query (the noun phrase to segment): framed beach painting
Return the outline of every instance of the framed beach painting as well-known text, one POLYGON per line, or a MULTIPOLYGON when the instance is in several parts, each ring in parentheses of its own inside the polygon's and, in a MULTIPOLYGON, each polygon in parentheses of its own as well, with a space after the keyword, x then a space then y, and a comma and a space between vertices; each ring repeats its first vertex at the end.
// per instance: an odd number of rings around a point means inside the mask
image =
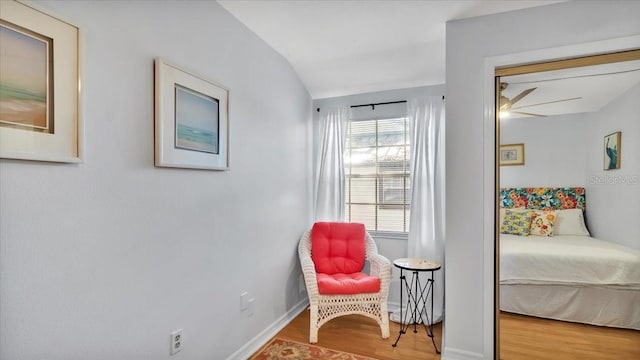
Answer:
POLYGON ((604 170, 609 170, 620 169, 621 165, 621 132, 615 132, 604 137, 604 170))
POLYGON ((79 55, 79 31, 78 27, 31 6, 15 1, 0 1, 0 157, 5 158, 61 162, 81 162, 83 158, 82 125, 79 108, 79 86, 80 82, 79 55))
POLYGON ((228 133, 229 126, 228 111, 228 89, 194 74, 182 70, 158 57, 155 61, 155 166, 217 170, 229 170, 229 150, 228 133))
POLYGON ((499 156, 500 166, 523 165, 525 164, 524 151, 524 144, 506 144, 504 145, 500 145, 500 149, 499 156))

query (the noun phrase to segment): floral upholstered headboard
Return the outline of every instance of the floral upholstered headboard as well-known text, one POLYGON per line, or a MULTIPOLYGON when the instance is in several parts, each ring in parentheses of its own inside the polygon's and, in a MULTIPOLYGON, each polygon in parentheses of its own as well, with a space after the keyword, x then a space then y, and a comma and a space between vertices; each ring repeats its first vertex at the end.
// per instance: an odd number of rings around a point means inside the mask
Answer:
POLYGON ((547 210, 572 209, 577 208, 584 211, 586 207, 585 189, 582 187, 568 187, 564 188, 500 188, 500 207, 507 208, 521 208, 547 210))

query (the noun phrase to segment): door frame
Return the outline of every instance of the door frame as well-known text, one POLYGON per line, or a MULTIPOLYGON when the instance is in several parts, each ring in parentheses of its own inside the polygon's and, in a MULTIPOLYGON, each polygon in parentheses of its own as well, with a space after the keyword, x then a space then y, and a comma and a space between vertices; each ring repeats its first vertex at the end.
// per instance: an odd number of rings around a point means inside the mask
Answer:
POLYGON ((484 339, 483 344, 485 358, 499 359, 500 350, 499 321, 499 261, 498 220, 499 180, 500 173, 497 159, 499 147, 499 120, 496 113, 497 104, 496 91, 496 71, 503 76, 511 71, 540 71, 540 69, 552 70, 554 66, 575 67, 582 63, 581 58, 636 49, 640 49, 640 35, 530 51, 485 58, 483 76, 483 157, 484 161, 483 174, 483 199, 484 205, 483 228, 483 283, 485 284, 483 294, 483 327, 484 339))

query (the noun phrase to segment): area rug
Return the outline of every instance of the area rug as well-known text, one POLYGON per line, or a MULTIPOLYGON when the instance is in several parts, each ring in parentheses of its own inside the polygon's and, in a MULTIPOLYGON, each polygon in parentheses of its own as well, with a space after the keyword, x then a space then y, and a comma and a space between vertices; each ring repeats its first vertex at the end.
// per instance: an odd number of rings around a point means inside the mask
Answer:
POLYGON ((288 340, 284 340, 279 338, 274 338, 251 358, 248 360, 375 360, 377 359, 333 350, 313 345, 300 343, 288 340))

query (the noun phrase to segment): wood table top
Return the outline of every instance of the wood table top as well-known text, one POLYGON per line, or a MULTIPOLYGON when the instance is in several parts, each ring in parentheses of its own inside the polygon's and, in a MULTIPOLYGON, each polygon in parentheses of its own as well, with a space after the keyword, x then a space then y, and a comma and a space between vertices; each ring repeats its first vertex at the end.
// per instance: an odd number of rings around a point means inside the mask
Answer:
POLYGON ((441 263, 434 261, 425 259, 411 258, 401 258, 393 261, 394 266, 404 269, 408 270, 417 271, 433 271, 441 269, 441 263))

